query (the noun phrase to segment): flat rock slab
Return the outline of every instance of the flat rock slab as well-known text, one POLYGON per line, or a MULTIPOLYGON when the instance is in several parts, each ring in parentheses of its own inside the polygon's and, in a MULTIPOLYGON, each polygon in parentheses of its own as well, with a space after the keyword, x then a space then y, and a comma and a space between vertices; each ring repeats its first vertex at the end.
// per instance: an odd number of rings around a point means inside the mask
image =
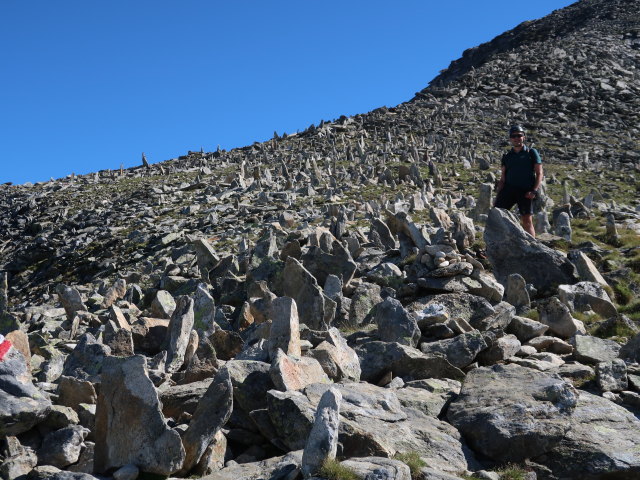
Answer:
MULTIPOLYGON (((393 390, 362 383, 333 384, 342 394, 340 413, 339 441, 342 446, 342 455, 346 457, 381 456, 391 457, 399 452, 405 453, 417 450, 428 464, 441 471, 453 473, 465 470, 475 470, 477 465, 472 452, 463 446, 459 432, 447 423, 426 415, 408 415, 393 390)), ((315 411, 322 395, 330 387, 321 384, 308 386, 304 392, 282 392, 272 391, 268 392, 269 415, 279 438, 292 449, 304 445, 313 425, 315 411)))
POLYGON ((225 468, 204 477, 200 480, 248 480, 283 479, 291 478, 287 476, 292 474, 292 478, 298 478, 293 475, 300 467, 302 460, 302 450, 291 452, 284 456, 272 458, 262 461, 243 464, 236 464, 225 468))
POLYGON ((356 458, 343 461, 341 465, 353 471, 362 478, 393 480, 411 480, 411 472, 408 466, 402 462, 388 458, 382 457, 365 457, 363 458, 356 458))
POLYGON ((618 357, 621 347, 618 343, 611 340, 602 339, 586 335, 578 335, 571 340, 574 347, 574 356, 577 361, 582 363, 595 364, 603 362, 611 361, 618 357))
POLYGON ((396 343, 373 341, 357 347, 356 351, 359 357, 362 369, 361 380, 375 383, 385 374, 390 372, 395 376, 400 376, 406 381, 433 378, 448 378, 461 381, 464 377, 464 373, 458 368, 454 366, 444 357, 428 355, 414 348, 396 343))
POLYGON ((633 479, 640 478, 640 421, 629 411, 601 397, 581 391, 577 405, 570 419, 570 429, 562 440, 548 453, 533 460, 550 468, 557 477, 589 480, 609 478, 622 479, 633 479))
POLYGON ((496 365, 490 368, 479 368, 470 372, 465 379, 460 395, 451 405, 448 411, 447 418, 463 435, 474 450, 496 461, 517 462, 549 451, 560 442, 570 427, 571 414, 577 403, 578 395, 573 386, 559 377, 516 365, 496 365))

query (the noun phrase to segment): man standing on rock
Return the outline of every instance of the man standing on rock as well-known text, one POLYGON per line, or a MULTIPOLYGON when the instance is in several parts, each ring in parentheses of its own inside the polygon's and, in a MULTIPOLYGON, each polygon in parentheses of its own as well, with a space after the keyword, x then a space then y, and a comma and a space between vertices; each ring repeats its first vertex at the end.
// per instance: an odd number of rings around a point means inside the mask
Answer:
POLYGON ((522 126, 516 125, 510 128, 509 135, 512 149, 503 155, 501 162, 501 177, 498 183, 495 207, 510 210, 514 204, 518 205, 522 226, 526 232, 535 237, 535 232, 532 219, 533 213, 533 201, 536 196, 541 182, 543 178, 542 161, 538 152, 534 149, 524 145, 525 137, 525 132, 522 126))

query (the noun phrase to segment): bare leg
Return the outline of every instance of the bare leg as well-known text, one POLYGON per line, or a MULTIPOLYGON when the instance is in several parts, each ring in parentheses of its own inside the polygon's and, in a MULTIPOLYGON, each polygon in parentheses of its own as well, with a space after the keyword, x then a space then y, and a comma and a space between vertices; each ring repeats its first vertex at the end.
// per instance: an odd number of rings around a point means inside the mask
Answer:
POLYGON ((522 215, 521 218, 521 223, 524 230, 535 238, 536 236, 535 231, 532 220, 532 215, 530 214, 526 214, 528 215, 522 215))

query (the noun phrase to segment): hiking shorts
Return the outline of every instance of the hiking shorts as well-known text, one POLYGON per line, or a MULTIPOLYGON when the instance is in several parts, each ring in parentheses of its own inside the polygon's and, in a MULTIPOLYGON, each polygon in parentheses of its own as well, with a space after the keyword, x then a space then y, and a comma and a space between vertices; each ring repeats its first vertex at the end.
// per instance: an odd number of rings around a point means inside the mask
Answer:
POLYGON ((501 191, 497 195, 495 207, 510 210, 517 203, 520 215, 533 215, 533 199, 526 198, 525 196, 531 189, 523 189, 511 186, 505 184, 501 191))

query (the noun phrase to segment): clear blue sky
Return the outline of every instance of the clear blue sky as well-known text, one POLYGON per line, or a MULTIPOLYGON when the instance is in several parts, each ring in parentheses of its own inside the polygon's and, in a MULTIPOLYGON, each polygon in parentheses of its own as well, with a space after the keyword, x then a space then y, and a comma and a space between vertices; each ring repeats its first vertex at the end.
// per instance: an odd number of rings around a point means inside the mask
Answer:
POLYGON ((317 123, 407 101, 466 49, 483 43, 527 20, 536 19, 574 2, 563 0, 538 0, 534 1, 420 0, 227 1, 207 0, 0 0, 0 182, 34 182, 108 169, 139 165, 142 151, 152 163, 176 157, 191 150, 239 147, 271 138, 274 131, 291 133, 317 123))

